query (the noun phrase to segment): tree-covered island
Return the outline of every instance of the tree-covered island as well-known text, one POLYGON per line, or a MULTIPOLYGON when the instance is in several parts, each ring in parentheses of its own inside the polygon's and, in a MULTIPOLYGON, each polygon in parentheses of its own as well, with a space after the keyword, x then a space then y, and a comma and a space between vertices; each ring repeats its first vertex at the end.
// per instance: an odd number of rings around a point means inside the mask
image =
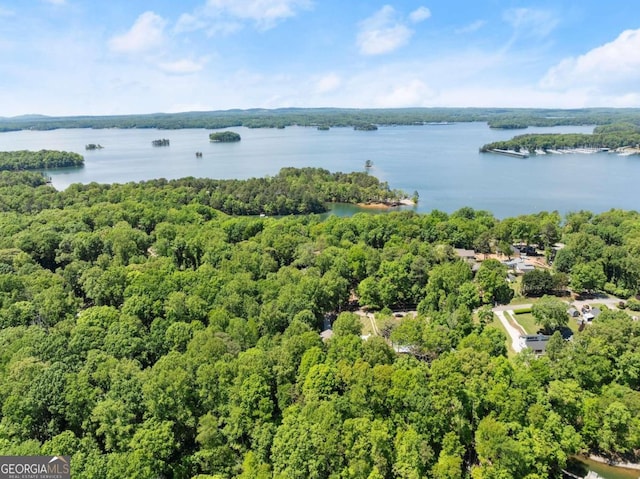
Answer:
POLYGON ((28 170, 54 168, 76 167, 84 165, 84 158, 79 154, 72 152, 49 150, 31 151, 23 150, 17 151, 0 151, 0 171, 5 170, 28 170))
POLYGON ((237 132, 229 131, 225 131, 221 132, 216 132, 209 134, 209 138, 211 142, 237 142, 241 141, 241 136, 237 132))

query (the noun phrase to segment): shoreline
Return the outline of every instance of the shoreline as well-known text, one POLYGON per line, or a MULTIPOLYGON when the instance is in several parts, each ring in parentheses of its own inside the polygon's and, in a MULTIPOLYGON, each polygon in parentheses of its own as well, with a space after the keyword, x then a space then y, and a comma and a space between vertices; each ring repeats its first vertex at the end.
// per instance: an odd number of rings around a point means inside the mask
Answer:
POLYGON ((408 198, 404 198, 396 202, 378 202, 358 203, 355 205, 361 208, 374 209, 385 209, 396 208, 402 206, 416 206, 415 202, 408 198))
POLYGON ((640 463, 636 463, 622 462, 608 459, 604 457, 593 454, 590 454, 585 457, 591 460, 598 463, 605 464, 609 466, 615 467, 632 470, 640 470, 640 463))

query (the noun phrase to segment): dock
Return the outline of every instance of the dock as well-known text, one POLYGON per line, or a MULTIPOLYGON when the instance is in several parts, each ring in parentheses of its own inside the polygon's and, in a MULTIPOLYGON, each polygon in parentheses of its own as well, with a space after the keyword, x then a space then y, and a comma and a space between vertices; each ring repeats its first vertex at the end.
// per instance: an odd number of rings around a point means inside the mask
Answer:
POLYGON ((573 479, 604 479, 604 478, 593 471, 590 471, 585 477, 579 476, 570 472, 566 470, 563 469, 561 470, 564 475, 573 479))
POLYGON ((529 153, 528 153, 512 150, 496 149, 492 149, 491 152, 504 155, 509 156, 520 158, 525 158, 529 157, 529 153))

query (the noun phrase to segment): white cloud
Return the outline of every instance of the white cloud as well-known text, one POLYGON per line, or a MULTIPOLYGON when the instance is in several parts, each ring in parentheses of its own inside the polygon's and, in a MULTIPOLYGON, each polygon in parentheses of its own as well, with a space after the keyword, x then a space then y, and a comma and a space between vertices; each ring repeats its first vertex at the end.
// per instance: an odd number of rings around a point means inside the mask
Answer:
POLYGON ((431 11, 427 7, 421 6, 412 12, 409 16, 409 20, 413 23, 418 23, 423 21, 431 17, 431 11))
POLYGON ((188 32, 203 29, 209 35, 233 33, 241 28, 244 22, 251 22, 260 30, 267 30, 276 26, 279 22, 295 16, 302 10, 310 9, 313 5, 313 0, 207 0, 207 2, 192 13, 183 14, 179 19, 175 28, 176 32, 188 32))
POLYGON ((189 74, 196 73, 202 70, 206 62, 206 59, 202 59, 198 61, 195 61, 191 59, 182 59, 177 61, 160 63, 159 67, 162 71, 173 74, 189 74))
POLYGON ((423 106, 427 104, 428 100, 432 100, 435 94, 433 90, 425 83, 418 79, 414 79, 405 83, 394 86, 391 90, 376 98, 375 102, 378 106, 386 108, 400 107, 423 106))
POLYGON ((184 32, 190 32, 198 30, 207 27, 209 23, 201 17, 197 15, 188 13, 183 13, 179 18, 177 22, 175 27, 175 31, 179 33, 184 32))
POLYGON ((360 24, 360 30, 357 37, 357 43, 362 54, 367 55, 378 55, 391 52, 406 44, 414 32, 404 24, 398 16, 394 8, 389 5, 385 5, 370 17, 364 20, 360 24))
POLYGON ((66 0, 42 0, 46 3, 47 3, 58 6, 64 5, 66 4, 66 0))
POLYGON ((139 16, 129 31, 113 37, 109 40, 109 46, 112 51, 122 53, 139 53, 146 52, 159 47, 163 44, 165 39, 164 30, 167 22, 163 18, 151 11, 147 11, 139 16))
POLYGON ((514 8, 505 11, 502 19, 512 26, 516 35, 524 37, 546 37, 556 28, 559 22, 559 18, 550 11, 531 8, 514 8))
POLYGON ((486 25, 486 21, 484 20, 476 20, 470 24, 466 25, 455 30, 456 35, 457 34, 465 34, 472 33, 479 30, 480 29, 486 25))
POLYGON ((332 92, 338 89, 342 83, 342 80, 340 76, 334 73, 329 73, 320 78, 316 83, 316 92, 321 94, 328 93, 332 92))
POLYGON ((615 40, 591 50, 581 56, 566 58, 549 70, 540 83, 543 88, 563 90, 570 88, 585 88, 601 92, 607 91, 611 94, 620 95, 634 95, 637 99, 638 87, 640 80, 640 29, 623 31, 615 40))

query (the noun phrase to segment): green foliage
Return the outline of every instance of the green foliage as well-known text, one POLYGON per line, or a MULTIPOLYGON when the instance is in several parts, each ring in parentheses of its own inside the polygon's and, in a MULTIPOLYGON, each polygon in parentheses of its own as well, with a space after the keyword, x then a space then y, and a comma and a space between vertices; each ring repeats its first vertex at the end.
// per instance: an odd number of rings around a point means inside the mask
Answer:
POLYGON ((22 150, 20 151, 6 151, 0 152, 0 171, 5 170, 26 170, 83 166, 84 162, 84 158, 79 154, 71 152, 48 150, 32 151, 22 150))
POLYGON ((600 132, 592 134, 578 134, 574 133, 566 134, 534 134, 520 135, 513 138, 511 140, 495 142, 484 145, 480 148, 481 153, 496 149, 511 150, 529 149, 529 151, 555 149, 580 148, 601 148, 614 149, 627 146, 640 144, 640 131, 636 130, 627 130, 600 132))
POLYGON ((538 324, 542 327, 544 331, 550 334, 557 329, 564 327, 568 324, 569 317, 567 311, 568 307, 566 303, 555 297, 545 295, 537 302, 532 306, 531 311, 538 324))
POLYGON ((215 142, 237 142, 241 140, 241 136, 238 133, 230 131, 224 131, 222 132, 215 132, 210 134, 209 137, 210 141, 215 142))
POLYGON ((487 122, 491 128, 523 128, 529 126, 588 125, 612 125, 610 131, 624 131, 628 127, 615 127, 615 123, 638 124, 640 113, 637 109, 592 108, 567 110, 550 109, 435 108, 366 109, 307 108, 285 108, 271 110, 259 109, 177 113, 169 114, 63 117, 37 117, 0 119, 0 132, 25 129, 48 130, 59 128, 152 128, 165 129, 198 128, 212 129, 244 126, 250 128, 282 128, 293 125, 321 128, 353 126, 363 124, 396 125, 411 125, 448 122, 465 122, 476 121, 487 122))
MULTIPOLYGON (((313 215, 279 218, 232 218, 210 206, 213 180, 154 181, 124 185, 74 185, 59 193, 28 174, 0 175, 0 363, 0 454, 71 454, 74 477, 246 477, 343 477, 347 478, 432 477, 555 477, 570 455, 582 448, 604 454, 632 454, 640 448, 640 328, 626 312, 605 311, 570 342, 554 334, 546 357, 536 358, 525 351, 508 360, 505 333, 492 326, 492 307, 474 308, 498 299, 505 284, 504 266, 487 259, 474 277, 470 265, 458 259, 453 248, 473 244, 482 234, 489 244, 517 236, 538 242, 545 230, 552 239, 557 218, 550 213, 498 221, 488 213, 464 208, 453 214, 400 212, 321 220, 313 215), (384 335, 362 339, 362 317, 349 311, 357 303, 383 309, 384 335), (318 333, 324 318, 333 318, 334 337, 323 342, 318 333), (391 312, 418 305, 418 315, 391 312), (404 346, 399 355, 390 346, 404 346)), ((575 214, 561 227, 574 267, 594 262, 616 287, 630 287, 636 280, 640 216, 636 213, 612 211, 601 215, 575 214)), ((543 297, 536 306, 549 329, 561 325, 567 309, 547 305, 558 299, 543 297)), ((291 171, 284 173, 290 182, 333 177, 321 171, 291 171)), ((365 178, 358 187, 376 186, 365 178)))

